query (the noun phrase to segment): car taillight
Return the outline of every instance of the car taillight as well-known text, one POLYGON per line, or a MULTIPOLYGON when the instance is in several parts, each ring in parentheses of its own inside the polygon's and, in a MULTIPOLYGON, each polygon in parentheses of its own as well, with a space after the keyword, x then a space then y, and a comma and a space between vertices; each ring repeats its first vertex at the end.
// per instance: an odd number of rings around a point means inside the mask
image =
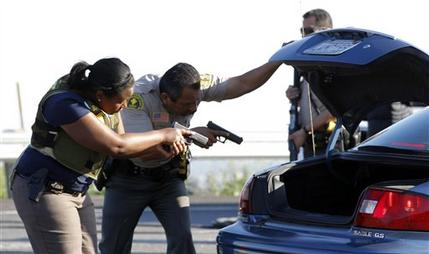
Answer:
POLYGON ((253 176, 251 176, 246 182, 241 192, 240 197, 239 209, 240 213, 244 214, 248 214, 251 213, 251 208, 250 197, 252 189, 253 181, 253 176))
POLYGON ((358 213, 355 220, 355 225, 363 227, 403 230, 429 231, 429 198, 423 195, 395 189, 379 188, 369 188, 361 202, 358 213))

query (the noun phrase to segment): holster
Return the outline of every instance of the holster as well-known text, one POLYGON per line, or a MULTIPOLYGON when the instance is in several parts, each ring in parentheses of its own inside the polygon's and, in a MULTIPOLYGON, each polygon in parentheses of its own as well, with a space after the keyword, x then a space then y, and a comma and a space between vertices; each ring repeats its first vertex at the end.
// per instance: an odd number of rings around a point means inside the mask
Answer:
POLYGON ((190 173, 190 161, 192 157, 189 149, 187 149, 187 150, 176 156, 173 160, 177 158, 178 162, 178 171, 177 173, 180 178, 184 180, 186 180, 188 177, 190 173))
POLYGON ((31 175, 28 178, 27 184, 28 188, 28 198, 33 201, 38 202, 41 195, 45 190, 47 181, 47 177, 49 172, 47 168, 43 168, 36 171, 31 175))

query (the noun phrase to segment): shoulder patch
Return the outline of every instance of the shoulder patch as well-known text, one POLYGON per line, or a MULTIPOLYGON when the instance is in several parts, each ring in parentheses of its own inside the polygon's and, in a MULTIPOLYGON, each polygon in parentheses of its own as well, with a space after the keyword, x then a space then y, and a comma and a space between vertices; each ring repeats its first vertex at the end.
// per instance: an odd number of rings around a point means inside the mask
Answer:
POLYGON ((214 76, 211 74, 200 74, 200 80, 201 90, 206 89, 212 86, 214 82, 214 76))
POLYGON ((144 104, 143 99, 141 95, 137 93, 134 93, 128 101, 128 108, 133 109, 135 109, 140 110, 144 108, 144 104))

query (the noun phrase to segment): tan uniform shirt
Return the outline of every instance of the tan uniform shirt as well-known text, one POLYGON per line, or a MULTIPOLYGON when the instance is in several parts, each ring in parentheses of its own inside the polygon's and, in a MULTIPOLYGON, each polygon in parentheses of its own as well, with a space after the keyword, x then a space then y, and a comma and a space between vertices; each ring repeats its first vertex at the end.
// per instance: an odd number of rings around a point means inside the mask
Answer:
POLYGON ((309 126, 310 124, 310 117, 312 116, 313 119, 321 113, 328 109, 324 106, 317 96, 310 91, 311 93, 309 98, 309 84, 306 80, 302 79, 300 83, 301 97, 300 102, 299 121, 301 126, 309 126), (310 109, 309 105, 311 105, 311 115, 310 113, 310 109))
MULTIPOLYGON (((133 95, 129 101, 128 108, 122 110, 121 113, 126 132, 142 132, 160 129, 168 127, 172 127, 175 121, 189 128, 193 114, 184 116, 174 115, 170 114, 164 107, 160 99, 159 84, 160 77, 152 74, 147 74, 136 81, 133 95)), ((209 74, 201 74, 201 87, 200 98, 197 103, 199 104, 202 101, 222 101, 225 97, 226 89, 228 81, 223 81, 219 78, 209 74)), ((133 158, 132 161, 137 165, 143 167, 156 167, 165 164, 169 160, 160 160, 144 161, 138 158, 133 158)))

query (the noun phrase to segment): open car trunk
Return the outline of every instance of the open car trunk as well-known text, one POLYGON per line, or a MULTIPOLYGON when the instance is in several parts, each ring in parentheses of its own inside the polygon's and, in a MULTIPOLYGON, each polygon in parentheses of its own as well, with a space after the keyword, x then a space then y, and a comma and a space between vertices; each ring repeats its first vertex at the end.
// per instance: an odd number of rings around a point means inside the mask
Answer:
MULTIPOLYGON (((429 131, 428 126, 429 110, 410 121, 401 121, 388 131, 366 141, 346 152, 340 151, 336 153, 334 145, 340 136, 341 124, 350 133, 354 133, 362 119, 378 105, 399 101, 404 102, 421 102, 429 105, 429 56, 422 51, 405 42, 381 33, 360 29, 349 28, 327 30, 312 34, 300 40, 287 44, 272 56, 271 61, 281 61, 294 67, 296 71, 308 81, 312 90, 337 120, 337 125, 331 137, 325 155, 294 163, 284 165, 270 172, 268 176, 268 196, 266 208, 272 217, 289 220, 293 222, 301 221, 317 223, 338 224, 347 224, 352 222, 361 196, 366 188, 374 185, 409 189, 429 179, 428 165, 429 161, 429 131)), ((253 191, 264 191, 257 185, 253 191)), ((263 213, 267 211, 253 207, 256 211, 263 213)))
POLYGON ((299 215, 299 219, 306 218, 310 221, 323 223, 336 222, 340 224, 346 224, 352 222, 353 215, 358 206, 360 197, 363 192, 368 186, 375 185, 383 186, 387 185, 397 188, 411 188, 421 183, 429 178, 427 167, 423 165, 403 166, 397 163, 386 163, 383 159, 371 161, 372 162, 340 158, 334 158, 329 169, 325 160, 315 160, 311 166, 307 165, 301 168, 297 165, 279 174, 273 172, 270 176, 272 186, 270 186, 271 191, 268 198, 268 207, 270 207, 270 214, 277 218, 293 219, 293 215, 299 215), (406 185, 404 187, 404 179, 410 179, 406 185), (401 180, 399 186, 399 181, 395 186, 395 180, 401 180), (342 218, 332 219, 335 216, 339 216, 342 218))

